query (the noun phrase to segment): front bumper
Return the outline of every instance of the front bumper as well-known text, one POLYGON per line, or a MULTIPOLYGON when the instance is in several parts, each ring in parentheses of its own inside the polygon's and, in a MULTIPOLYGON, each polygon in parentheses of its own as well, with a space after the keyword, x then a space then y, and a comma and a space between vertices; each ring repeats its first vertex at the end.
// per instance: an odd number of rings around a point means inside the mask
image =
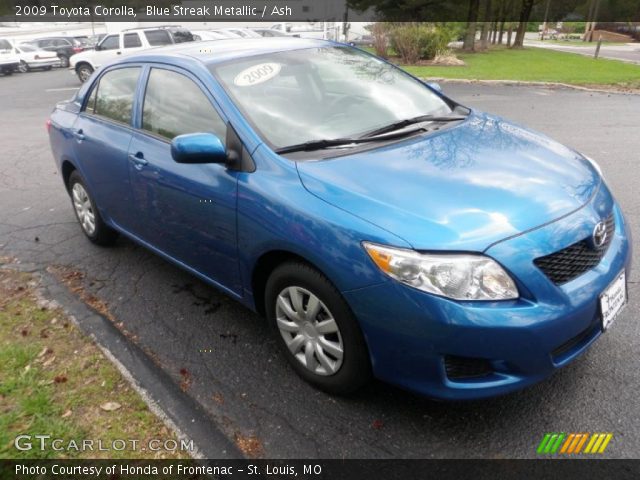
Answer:
POLYGON ((15 70, 19 66, 19 62, 17 61, 10 61, 12 62, 8 62, 0 64, 0 71, 11 70, 15 70))
POLYGON ((604 186, 592 202, 598 209, 589 205, 567 217, 530 232, 492 246, 485 253, 499 261, 515 278, 521 293, 519 300, 496 302, 459 302, 428 294, 393 281, 344 293, 363 329, 370 351, 374 373, 380 379, 431 397, 451 400, 480 398, 504 394, 538 382, 575 358, 598 338, 601 332, 598 296, 622 270, 626 269, 628 279, 631 262, 630 233, 620 210, 604 186), (598 218, 602 218, 604 210, 615 212, 616 228, 614 238, 601 262, 594 268, 562 286, 555 286, 533 263, 533 259, 560 249, 590 234, 598 218), (479 359, 491 365, 491 374, 467 379, 450 379, 445 368, 445 358, 450 356, 479 359))

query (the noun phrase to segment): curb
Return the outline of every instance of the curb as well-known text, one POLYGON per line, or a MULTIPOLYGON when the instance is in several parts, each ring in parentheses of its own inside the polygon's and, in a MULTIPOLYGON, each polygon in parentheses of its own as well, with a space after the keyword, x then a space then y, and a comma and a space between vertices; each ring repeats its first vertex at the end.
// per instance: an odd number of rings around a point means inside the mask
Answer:
POLYGON ((558 82, 525 81, 511 80, 490 80, 468 79, 461 79, 438 77, 420 77, 425 81, 433 81, 445 83, 479 84, 492 85, 527 86, 536 86, 546 88, 566 88, 589 92, 626 95, 640 95, 640 89, 633 89, 628 91, 624 91, 612 89, 586 87, 570 84, 558 82))
POLYGON ((144 353, 140 347, 130 341, 107 319, 96 312, 75 296, 50 273, 39 270, 36 266, 23 263, 9 263, 4 266, 37 275, 41 281, 37 288, 38 295, 57 303, 83 333, 89 336, 147 404, 150 410, 160 418, 166 426, 174 431, 180 440, 192 442, 194 448, 190 453, 194 459, 245 459, 239 449, 225 435, 197 402, 180 390, 179 386, 144 353))

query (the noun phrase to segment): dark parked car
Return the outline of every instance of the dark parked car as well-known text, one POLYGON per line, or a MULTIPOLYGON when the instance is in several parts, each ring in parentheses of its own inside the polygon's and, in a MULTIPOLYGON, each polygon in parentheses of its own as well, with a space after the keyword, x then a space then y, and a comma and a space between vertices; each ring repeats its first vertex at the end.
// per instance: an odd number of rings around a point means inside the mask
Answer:
POLYGON ((65 68, 69 66, 69 59, 71 56, 83 51, 88 47, 79 39, 72 36, 58 36, 54 37, 47 37, 35 39, 28 42, 25 42, 43 50, 50 51, 55 51, 60 59, 61 67, 65 68))
POLYGON ((361 35, 351 39, 348 42, 349 45, 354 46, 365 47, 369 47, 373 45, 374 41, 374 39, 372 35, 361 35))

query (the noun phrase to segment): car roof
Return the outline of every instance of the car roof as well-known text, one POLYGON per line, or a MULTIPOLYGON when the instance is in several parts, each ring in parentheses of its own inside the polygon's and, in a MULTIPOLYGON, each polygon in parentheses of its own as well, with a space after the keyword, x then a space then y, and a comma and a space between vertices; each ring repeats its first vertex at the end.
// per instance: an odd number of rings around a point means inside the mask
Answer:
POLYGON ((74 36, 66 35, 51 35, 53 36, 40 37, 30 40, 32 41, 36 41, 54 39, 71 39, 75 38, 74 36))
POLYGON ((143 53, 126 57, 123 61, 158 61, 158 57, 185 57, 194 59, 206 65, 210 65, 232 59, 249 57, 262 54, 310 48, 318 48, 336 45, 331 41, 313 39, 305 39, 293 37, 275 37, 269 38, 262 37, 258 38, 235 38, 194 42, 186 42, 147 50, 143 53))

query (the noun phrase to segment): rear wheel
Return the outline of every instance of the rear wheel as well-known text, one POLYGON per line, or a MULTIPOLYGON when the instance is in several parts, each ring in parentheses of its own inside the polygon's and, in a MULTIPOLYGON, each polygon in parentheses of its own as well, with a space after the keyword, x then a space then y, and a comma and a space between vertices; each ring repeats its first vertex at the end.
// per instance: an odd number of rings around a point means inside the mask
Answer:
POLYGON ((287 359, 298 374, 309 383, 329 393, 344 394, 355 391, 367 382, 372 374, 367 349, 362 333, 356 320, 345 300, 327 278, 318 271, 303 262, 288 262, 276 268, 268 280, 265 293, 267 317, 276 334, 279 344, 287 359))
POLYGON ((63 56, 59 56, 60 60, 60 66, 63 68, 68 68, 69 66, 69 57, 62 55, 63 56))
POLYGON ((74 211, 79 222, 83 232, 92 243, 105 246, 112 245, 116 240, 118 235, 116 231, 107 226, 102 219, 99 212, 94 203, 83 180, 76 170, 70 175, 69 182, 69 190, 74 211))
POLYGON ((91 66, 85 63, 83 63, 76 67, 76 71, 78 77, 82 83, 86 82, 90 77, 92 74, 94 70, 91 66))

